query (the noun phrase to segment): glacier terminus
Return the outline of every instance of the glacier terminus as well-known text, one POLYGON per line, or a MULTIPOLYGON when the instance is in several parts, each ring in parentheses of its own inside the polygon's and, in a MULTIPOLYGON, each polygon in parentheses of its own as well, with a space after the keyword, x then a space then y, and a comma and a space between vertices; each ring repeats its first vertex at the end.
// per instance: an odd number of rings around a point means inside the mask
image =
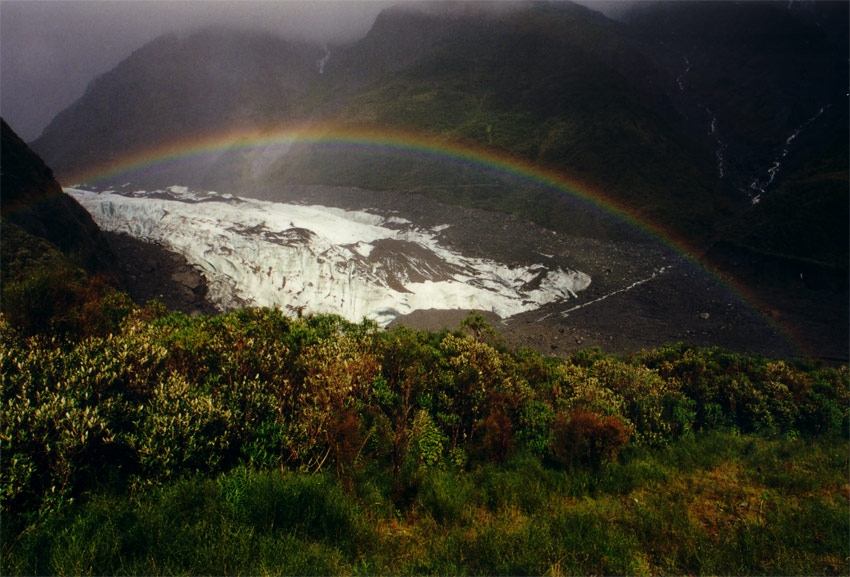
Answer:
POLYGON ((397 316, 424 309, 469 309, 491 311, 505 318, 573 297, 591 284, 590 276, 579 271, 547 267, 541 264, 509 266, 492 260, 467 256, 440 243, 440 234, 447 226, 423 228, 406 219, 366 210, 347 210, 327 206, 261 201, 208 191, 200 192, 173 185, 165 190, 128 192, 122 189, 98 192, 80 187, 65 189, 88 210, 101 228, 158 244, 182 255, 207 278, 210 300, 222 311, 245 306, 277 306, 290 314, 333 313, 357 323, 366 316, 385 328, 397 316))

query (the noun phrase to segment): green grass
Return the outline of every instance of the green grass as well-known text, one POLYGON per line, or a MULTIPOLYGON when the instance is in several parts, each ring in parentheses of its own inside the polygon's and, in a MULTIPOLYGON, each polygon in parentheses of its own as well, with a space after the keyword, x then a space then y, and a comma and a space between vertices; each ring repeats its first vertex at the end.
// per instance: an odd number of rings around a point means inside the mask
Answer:
POLYGON ((619 359, 591 349, 562 360, 505 348, 479 315, 467 318, 455 332, 379 331, 372 322, 353 324, 333 315, 289 319, 276 309, 248 309, 211 318, 191 318, 152 304, 142 309, 92 292, 101 328, 47 332, 31 336, 0 314, 0 493, 3 572, 13 574, 651 574, 656 573, 839 574, 848 568, 848 452, 850 389, 847 367, 827 368, 677 344, 619 359))
POLYGON ((92 494, 79 504, 34 524, 14 540, 4 539, 3 567, 6 574, 481 574, 504 575, 543 574, 846 574, 850 558, 846 440, 768 439, 729 431, 682 438, 663 450, 630 450, 598 471, 550 469, 528 454, 518 454, 502 465, 487 464, 470 470, 437 469, 427 472, 411 501, 393 505, 391 491, 378 472, 363 472, 347 484, 323 474, 285 473, 238 468, 213 478, 191 477, 130 492, 92 494))

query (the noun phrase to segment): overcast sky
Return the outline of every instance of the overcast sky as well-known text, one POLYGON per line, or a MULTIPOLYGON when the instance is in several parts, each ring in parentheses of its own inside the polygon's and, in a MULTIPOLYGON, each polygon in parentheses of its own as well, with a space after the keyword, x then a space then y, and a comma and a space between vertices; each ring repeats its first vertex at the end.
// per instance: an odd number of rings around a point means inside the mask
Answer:
POLYGON ((364 2, 342 1, 314 1, 182 0, 0 0, 0 114, 23 139, 32 141, 56 114, 80 97, 91 79, 111 69, 136 49, 158 36, 168 32, 181 32, 216 24, 223 24, 271 30, 286 36, 312 40, 354 40, 365 35, 380 10, 397 2, 376 0, 364 2))
MULTIPOLYGON (((79 98, 94 77, 110 70, 133 51, 159 35, 169 32, 183 32, 211 25, 223 24, 271 30, 287 37, 318 41, 352 41, 365 35, 378 13, 386 7, 404 0, 284 0, 181 0, 0 0, 0 114, 25 141, 33 141, 55 115, 79 98)), ((585 0, 593 5, 600 0, 585 0)))

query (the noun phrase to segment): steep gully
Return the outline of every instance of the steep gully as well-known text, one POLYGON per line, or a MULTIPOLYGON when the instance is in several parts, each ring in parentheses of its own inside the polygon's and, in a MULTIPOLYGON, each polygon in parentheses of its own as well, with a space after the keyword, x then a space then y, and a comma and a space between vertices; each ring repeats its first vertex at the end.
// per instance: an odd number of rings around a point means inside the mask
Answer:
MULTIPOLYGON (((820 107, 818 111, 798 126, 785 140, 777 154, 766 170, 759 167, 753 167, 752 172, 757 173, 766 172, 765 176, 756 176, 747 187, 740 189, 747 196, 752 204, 758 204, 766 192, 773 184, 785 160, 791 152, 793 143, 803 131, 817 120, 831 105, 828 104, 820 107)), ((718 178, 723 179, 726 175, 725 167, 728 144, 722 135, 718 127, 719 123, 717 115, 708 105, 700 104, 709 119, 708 124, 708 135, 713 139, 718 178)), ((684 68, 675 80, 679 92, 684 93, 686 89, 686 77, 692 68, 691 62, 687 56, 683 56, 684 68)))

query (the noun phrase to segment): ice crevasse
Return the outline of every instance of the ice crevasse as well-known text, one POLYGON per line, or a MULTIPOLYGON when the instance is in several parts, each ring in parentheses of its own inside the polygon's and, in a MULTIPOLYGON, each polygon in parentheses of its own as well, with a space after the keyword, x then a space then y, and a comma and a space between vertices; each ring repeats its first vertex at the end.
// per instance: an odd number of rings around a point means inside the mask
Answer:
POLYGON ((159 244, 182 255, 202 272, 209 284, 209 299, 222 311, 243 304, 254 306, 277 306, 292 313, 335 313, 357 323, 365 316, 385 326, 397 316, 421 309, 471 309, 494 312, 504 318, 573 296, 590 285, 590 277, 578 271, 534 265, 513 267, 490 260, 465 256, 440 244, 437 237, 445 227, 423 229, 404 219, 323 206, 268 202, 212 193, 199 193, 175 186, 163 191, 97 192, 76 188, 66 190, 91 213, 100 228, 159 244))

